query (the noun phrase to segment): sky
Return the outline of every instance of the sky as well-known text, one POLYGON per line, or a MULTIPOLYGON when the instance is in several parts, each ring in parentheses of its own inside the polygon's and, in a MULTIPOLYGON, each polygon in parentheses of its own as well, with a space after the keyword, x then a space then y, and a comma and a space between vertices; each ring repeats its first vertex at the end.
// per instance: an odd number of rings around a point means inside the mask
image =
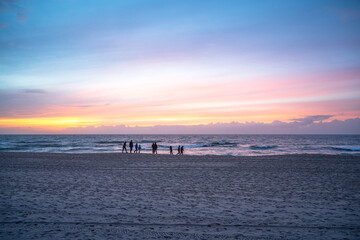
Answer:
POLYGON ((360 1, 343 0, 333 1, 296 0, 292 1, 274 0, 265 1, 241 0, 232 1, 144 0, 0 0, 0 133, 196 133, 360 133, 360 1))

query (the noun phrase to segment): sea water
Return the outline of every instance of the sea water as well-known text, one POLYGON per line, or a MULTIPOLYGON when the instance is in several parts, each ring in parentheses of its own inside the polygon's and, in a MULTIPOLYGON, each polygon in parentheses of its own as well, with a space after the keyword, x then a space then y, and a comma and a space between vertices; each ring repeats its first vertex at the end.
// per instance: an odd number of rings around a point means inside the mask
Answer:
POLYGON ((224 155, 243 156, 266 155, 291 154, 341 154, 360 155, 360 135, 0 135, 0 152, 43 152, 66 153, 86 153, 109 152, 121 152, 124 141, 127 141, 127 150, 129 151, 129 145, 130 140, 141 145, 141 153, 151 153, 151 146, 154 141, 158 144, 158 154, 169 154, 169 147, 173 146, 174 155, 176 154, 178 145, 184 146, 185 154, 198 155, 224 155))

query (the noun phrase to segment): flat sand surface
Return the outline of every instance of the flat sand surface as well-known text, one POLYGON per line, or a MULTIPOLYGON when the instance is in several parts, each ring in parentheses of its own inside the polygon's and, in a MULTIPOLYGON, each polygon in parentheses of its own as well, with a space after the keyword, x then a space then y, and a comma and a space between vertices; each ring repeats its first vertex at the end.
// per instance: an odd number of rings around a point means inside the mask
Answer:
POLYGON ((105 154, 4 153, 0 154, 0 239, 190 239, 360 239, 360 157, 320 155, 294 155, 251 157, 207 156, 179 156, 117 153, 105 154))

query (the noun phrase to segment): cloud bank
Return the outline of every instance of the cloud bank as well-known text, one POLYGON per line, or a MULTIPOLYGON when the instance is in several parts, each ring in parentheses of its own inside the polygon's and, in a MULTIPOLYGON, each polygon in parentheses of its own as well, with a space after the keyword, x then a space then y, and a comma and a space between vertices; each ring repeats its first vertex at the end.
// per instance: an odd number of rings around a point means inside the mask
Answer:
POLYGON ((192 125, 188 126, 182 125, 159 125, 148 127, 141 127, 139 126, 131 127, 123 125, 107 126, 95 126, 68 128, 60 131, 53 132, 31 128, 0 128, 0 134, 43 134, 47 133, 66 134, 360 134, 360 118, 348 119, 343 121, 337 120, 333 120, 329 122, 322 122, 328 119, 333 115, 318 115, 316 116, 310 116, 299 119, 295 119, 291 122, 273 121, 272 123, 252 122, 241 123, 237 122, 208 124, 204 125, 192 125))

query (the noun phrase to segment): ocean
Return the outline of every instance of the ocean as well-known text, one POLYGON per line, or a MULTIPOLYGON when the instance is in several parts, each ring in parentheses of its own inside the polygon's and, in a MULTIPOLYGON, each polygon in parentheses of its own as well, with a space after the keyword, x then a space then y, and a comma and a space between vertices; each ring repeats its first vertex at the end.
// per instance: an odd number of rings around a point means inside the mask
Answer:
POLYGON ((130 142, 130 140, 141 145, 141 153, 151 153, 151 146, 153 142, 157 142, 159 154, 169 154, 169 146, 173 146, 174 153, 177 154, 177 146, 184 146, 184 154, 199 155, 222 155, 243 156, 297 154, 335 154, 360 155, 360 135, 0 135, 0 152, 42 152, 65 153, 88 153, 111 152, 121 152, 124 141, 130 142))

